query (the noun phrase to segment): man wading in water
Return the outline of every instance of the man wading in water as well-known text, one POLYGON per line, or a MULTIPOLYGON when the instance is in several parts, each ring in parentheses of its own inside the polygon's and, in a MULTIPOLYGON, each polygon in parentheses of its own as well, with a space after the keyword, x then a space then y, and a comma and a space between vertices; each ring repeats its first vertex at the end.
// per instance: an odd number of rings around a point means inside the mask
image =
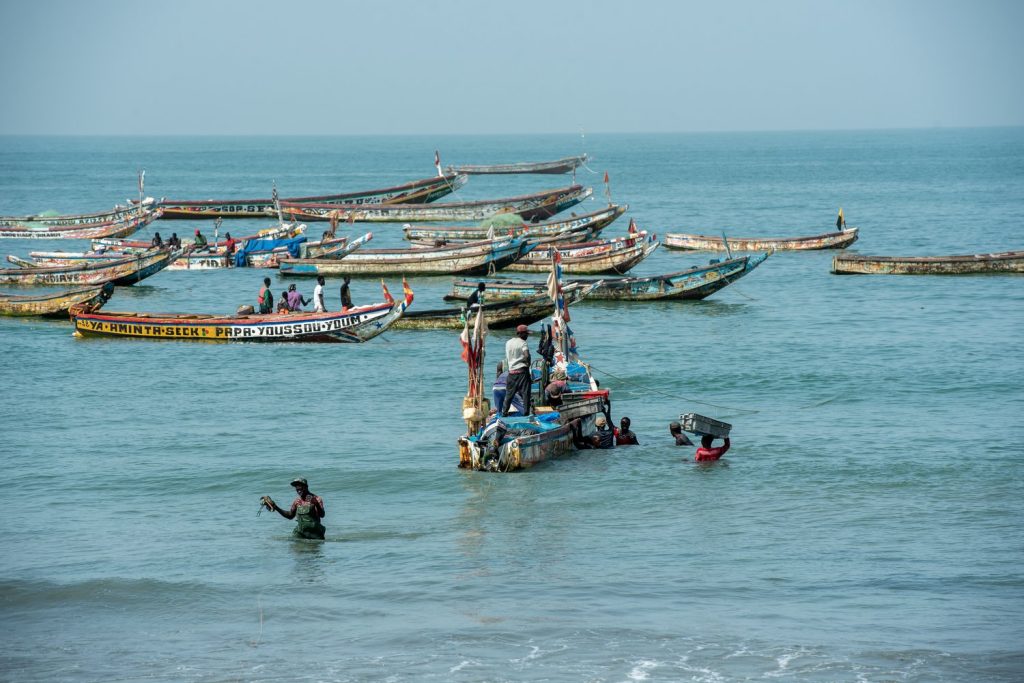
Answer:
POLYGON ((297 537, 307 539, 325 539, 325 527, 320 523, 325 514, 324 502, 322 498, 310 492, 305 478, 296 478, 290 483, 295 489, 297 497, 293 502, 289 511, 282 510, 269 496, 263 496, 262 503, 267 509, 278 512, 284 519, 297 519, 297 524, 292 533, 297 537))

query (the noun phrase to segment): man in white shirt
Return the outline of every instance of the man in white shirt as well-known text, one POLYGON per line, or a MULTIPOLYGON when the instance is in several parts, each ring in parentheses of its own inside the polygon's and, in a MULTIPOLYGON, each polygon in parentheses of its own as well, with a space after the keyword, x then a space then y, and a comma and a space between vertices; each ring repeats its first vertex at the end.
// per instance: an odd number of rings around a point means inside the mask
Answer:
POLYGON ((530 369, 531 361, 527 340, 530 331, 526 325, 519 325, 516 330, 516 335, 506 343, 505 352, 508 371, 505 398, 499 412, 499 417, 507 415, 509 410, 516 395, 521 397, 524 409, 523 414, 528 416, 531 412, 530 395, 532 380, 530 369))
POLYGON ((325 281, 323 276, 317 276, 317 284, 314 290, 313 296, 314 306, 314 312, 325 312, 326 308, 324 300, 324 289, 325 281))

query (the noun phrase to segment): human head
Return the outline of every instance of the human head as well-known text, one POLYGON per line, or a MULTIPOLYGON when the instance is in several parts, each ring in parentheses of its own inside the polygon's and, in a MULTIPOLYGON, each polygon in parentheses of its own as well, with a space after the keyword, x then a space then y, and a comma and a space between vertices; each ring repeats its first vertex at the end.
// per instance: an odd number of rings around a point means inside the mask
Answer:
POLYGON ((225 233, 226 239, 231 239, 231 235, 230 232, 225 233))
POLYGON ((630 418, 626 417, 622 417, 620 421, 620 428, 624 431, 628 431, 631 424, 630 418))
POLYGON ((322 276, 318 276, 317 279, 318 284, 322 285, 325 284, 325 280, 323 276, 321 275, 322 276))
POLYGON ((704 448, 710 448, 714 439, 713 435, 705 434, 701 436, 701 446, 704 448))
POLYGON ((595 419, 595 424, 599 429, 603 428, 607 426, 607 418, 603 415, 598 415, 595 419))
POLYGON ((296 291, 296 285, 293 283, 289 285, 288 290, 289 291, 296 291))
POLYGON ((177 235, 176 232, 172 232, 172 237, 173 239, 177 239, 177 235))
POLYGON ((520 338, 525 340, 529 335, 530 331, 527 325, 522 324, 516 327, 516 333, 520 338))
POLYGON ((200 234, 200 229, 198 228, 195 230, 195 234, 198 235, 200 234))
POLYGON ((303 493, 308 490, 308 484, 305 478, 298 477, 293 479, 290 483, 298 492, 303 493))
POLYGON ((271 280, 269 277, 265 277, 263 281, 265 285, 269 287, 271 284, 271 280))
POLYGON ((504 371, 504 365, 503 361, 499 361, 497 364, 497 375, 500 376, 504 371))
POLYGON ((478 291, 482 291, 481 292, 485 291, 486 287, 486 283, 484 282, 479 282, 478 285, 478 291))
POLYGON ((672 421, 669 426, 670 430, 670 434, 675 435, 681 433, 681 426, 679 422, 672 421))
POLYGON ((352 278, 348 275, 346 275, 343 277, 343 281, 345 284, 349 284, 351 279, 352 278))

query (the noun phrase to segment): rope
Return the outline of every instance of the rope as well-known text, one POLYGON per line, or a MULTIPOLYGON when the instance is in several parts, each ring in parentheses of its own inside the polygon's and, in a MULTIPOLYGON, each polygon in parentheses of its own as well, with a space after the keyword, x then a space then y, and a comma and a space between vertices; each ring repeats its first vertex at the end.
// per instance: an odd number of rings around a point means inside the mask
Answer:
POLYGON ((760 412, 760 410, 754 409, 737 408, 698 400, 683 396, 662 391, 636 382, 632 382, 609 372, 588 364, 587 367, 622 382, 636 386, 646 391, 656 393, 669 398, 682 400, 697 404, 721 409, 741 413, 747 413, 751 414, 760 412))

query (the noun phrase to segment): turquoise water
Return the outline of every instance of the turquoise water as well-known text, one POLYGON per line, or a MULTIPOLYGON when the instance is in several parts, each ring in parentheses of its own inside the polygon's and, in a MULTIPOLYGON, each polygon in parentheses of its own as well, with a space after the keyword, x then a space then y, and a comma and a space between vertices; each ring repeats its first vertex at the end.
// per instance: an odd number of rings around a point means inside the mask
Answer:
MULTIPOLYGON (((455 468, 465 374, 455 333, 392 331, 362 346, 211 345, 123 340, 74 340, 65 321, 0 320, 3 434, 0 444, 7 510, 0 529, 0 680, 595 681, 1017 681, 1024 678, 1024 391, 1024 280, 1019 276, 939 277, 831 276, 829 253, 778 253, 750 276, 701 303, 591 303, 574 308, 574 327, 583 351, 613 395, 614 416, 630 415, 642 447, 582 454, 511 476, 465 472, 455 468), (289 479, 299 475, 327 500, 326 543, 293 542, 287 520, 256 512, 259 495, 290 501, 289 479), (733 450, 716 466, 696 466, 692 450, 671 447, 666 423, 691 410, 734 423, 733 450)), ((613 197, 647 230, 786 236, 825 232, 840 205, 861 234, 854 251, 881 254, 947 254, 1024 248, 1024 129, 586 137, 591 167, 580 174, 602 202, 601 177, 610 171, 613 197)), ((135 169, 147 168, 147 194, 177 198, 267 195, 274 180, 284 196, 378 187, 429 176, 435 147, 446 164, 550 159, 582 151, 579 138, 549 137, 227 138, 0 138, 0 213, 97 210, 135 194, 135 169)), ((227 312, 254 300, 264 271, 165 272, 114 295, 109 310, 227 312)), ((566 183, 567 177, 474 177, 459 195, 467 199, 517 194, 566 183)), ((668 272, 704 262, 709 256, 660 250, 635 272, 668 272)), ((413 278, 417 307, 439 307, 450 278, 413 278)), ((164 220, 141 232, 188 235, 201 223, 164 220)), ((401 227, 377 224, 373 246, 398 246, 401 227)), ((378 281, 353 282, 355 302, 380 301, 378 281)), ((11 254, 68 245, 4 240, 11 254)), ((259 220, 224 223, 236 236, 266 225, 259 220)), ((508 334, 494 332, 488 350, 493 365, 508 334)), ((339 282, 328 282, 328 304, 337 306, 339 282)), ((628 216, 605 232, 624 233, 628 216)))

